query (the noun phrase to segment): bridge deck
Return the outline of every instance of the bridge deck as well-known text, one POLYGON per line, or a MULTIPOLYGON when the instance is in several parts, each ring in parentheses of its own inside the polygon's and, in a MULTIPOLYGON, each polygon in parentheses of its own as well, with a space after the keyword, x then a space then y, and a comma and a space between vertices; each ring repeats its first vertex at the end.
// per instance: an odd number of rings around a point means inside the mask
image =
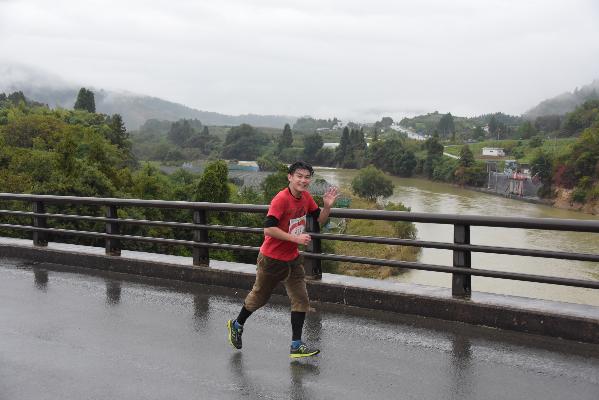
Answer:
POLYGON ((597 399, 599 392, 599 346, 471 326, 463 324, 320 304, 307 318, 304 338, 319 346, 323 352, 318 358, 293 362, 287 357, 290 331, 286 298, 278 297, 248 320, 242 352, 233 350, 225 340, 225 321, 237 314, 244 294, 232 289, 218 288, 8 259, 0 262, 0 397, 10 399, 113 399, 234 398, 355 399, 373 398, 486 399, 597 399))

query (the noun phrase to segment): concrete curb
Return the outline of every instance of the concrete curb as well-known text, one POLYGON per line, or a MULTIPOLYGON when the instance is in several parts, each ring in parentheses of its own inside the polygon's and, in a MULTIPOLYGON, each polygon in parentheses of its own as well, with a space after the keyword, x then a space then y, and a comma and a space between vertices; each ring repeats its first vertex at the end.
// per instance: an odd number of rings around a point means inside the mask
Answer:
MULTIPOLYGON (((555 337, 589 343, 599 344, 599 318, 589 318, 557 312, 528 308, 525 303, 515 305, 514 301, 509 302, 512 306, 468 299, 458 299, 447 296, 426 295, 343 285, 319 281, 307 281, 310 300, 415 315, 528 333, 555 337)), ((0 244, 0 257, 16 258, 144 276, 250 290, 255 278, 254 274, 249 273, 142 260, 52 249, 40 247, 25 247, 7 244, 0 244)), ((274 293, 285 295, 284 288, 280 284, 274 293)))

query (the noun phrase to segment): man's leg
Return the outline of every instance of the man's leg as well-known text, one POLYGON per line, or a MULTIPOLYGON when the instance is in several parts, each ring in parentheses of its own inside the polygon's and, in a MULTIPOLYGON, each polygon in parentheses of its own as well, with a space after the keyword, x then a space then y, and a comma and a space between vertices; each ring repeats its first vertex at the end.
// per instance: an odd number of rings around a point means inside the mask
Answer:
POLYGON ((240 349, 242 348, 242 341, 241 336, 243 332, 243 327, 247 319, 252 313, 260 308, 267 303, 274 289, 278 283, 286 277, 286 268, 281 262, 265 256, 260 253, 257 260, 257 266, 256 279, 252 289, 245 299, 244 303, 236 320, 229 320, 227 323, 229 334, 229 340, 233 347, 240 349))
POLYGON ((292 337, 290 353, 290 357, 294 358, 312 356, 318 354, 320 350, 310 348, 303 343, 301 339, 306 313, 310 308, 308 295, 305 280, 305 274, 303 264, 303 258, 299 257, 290 263, 290 269, 288 278, 284 281, 286 290, 291 302, 291 315, 292 337))

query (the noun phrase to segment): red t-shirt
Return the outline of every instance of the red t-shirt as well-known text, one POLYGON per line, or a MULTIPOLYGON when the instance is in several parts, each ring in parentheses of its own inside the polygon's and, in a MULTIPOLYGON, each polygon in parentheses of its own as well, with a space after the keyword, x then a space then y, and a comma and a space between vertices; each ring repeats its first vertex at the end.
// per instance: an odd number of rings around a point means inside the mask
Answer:
MULTIPOLYGON (((292 235, 299 235, 304 233, 306 224, 306 215, 317 210, 318 206, 310 194, 306 191, 302 192, 301 198, 297 199, 291 193, 289 188, 285 188, 276 195, 271 201, 267 215, 275 217, 279 222, 277 227, 286 232, 292 235)), ((290 261, 294 259, 299 255, 298 244, 293 242, 280 240, 270 236, 265 236, 265 239, 260 249, 261 253, 268 257, 283 261, 290 261)))

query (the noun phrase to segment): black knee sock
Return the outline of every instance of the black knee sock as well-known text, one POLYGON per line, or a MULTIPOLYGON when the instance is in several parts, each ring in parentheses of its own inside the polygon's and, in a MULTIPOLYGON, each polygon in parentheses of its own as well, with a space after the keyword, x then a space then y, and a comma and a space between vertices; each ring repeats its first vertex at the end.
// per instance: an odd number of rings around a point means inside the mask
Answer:
POLYGON ((236 320, 240 325, 244 325, 244 324, 247 319, 252 313, 253 312, 248 310, 244 307, 246 306, 243 306, 236 320))
POLYGON ((292 336, 292 340, 301 340, 302 332, 306 313, 302 312, 292 311, 291 314, 292 336))

